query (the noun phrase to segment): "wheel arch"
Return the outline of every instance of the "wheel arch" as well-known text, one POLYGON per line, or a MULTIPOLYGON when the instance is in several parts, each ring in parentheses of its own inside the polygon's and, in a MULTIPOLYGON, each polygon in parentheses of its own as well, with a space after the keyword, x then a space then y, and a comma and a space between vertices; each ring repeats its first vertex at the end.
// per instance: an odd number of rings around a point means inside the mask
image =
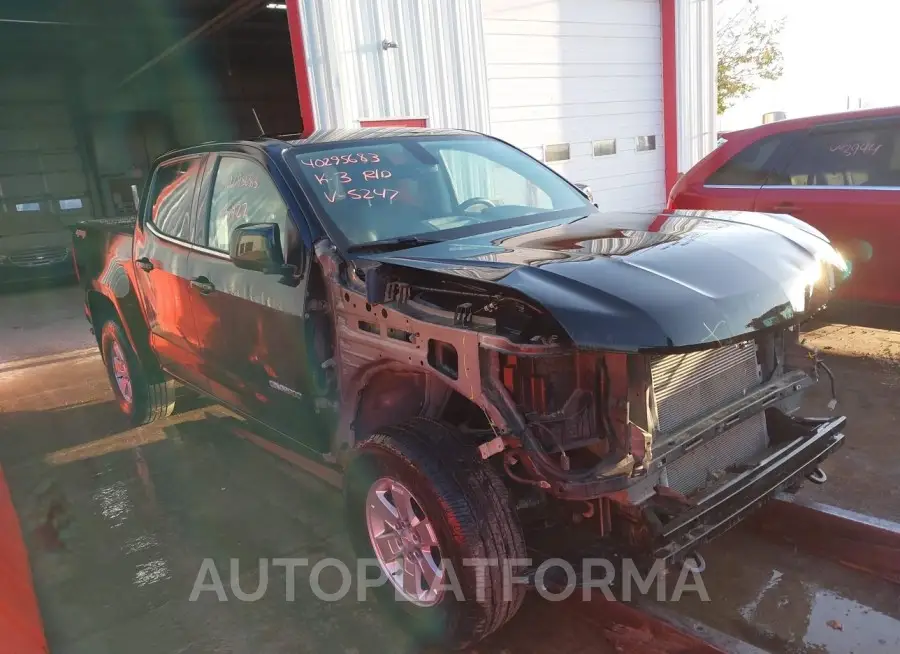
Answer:
POLYGON ((105 321, 111 319, 115 320, 121 325, 126 337, 139 359, 147 374, 152 376, 152 381, 161 381, 162 372, 157 359, 150 346, 148 329, 133 289, 129 284, 128 293, 121 299, 126 299, 124 303, 104 292, 95 288, 86 291, 86 301, 95 337, 99 348, 102 328, 105 321), (132 298, 133 302, 129 303, 126 298, 132 298))
POLYGON ((345 420, 346 428, 340 432, 347 435, 347 442, 338 445, 352 447, 383 427, 403 422, 416 417, 430 418, 451 423, 455 422, 452 415, 467 415, 466 410, 483 416, 483 410, 473 400, 464 397, 438 374, 428 370, 393 361, 376 364, 360 372, 354 380, 357 392, 351 394, 342 411, 342 424, 345 420))

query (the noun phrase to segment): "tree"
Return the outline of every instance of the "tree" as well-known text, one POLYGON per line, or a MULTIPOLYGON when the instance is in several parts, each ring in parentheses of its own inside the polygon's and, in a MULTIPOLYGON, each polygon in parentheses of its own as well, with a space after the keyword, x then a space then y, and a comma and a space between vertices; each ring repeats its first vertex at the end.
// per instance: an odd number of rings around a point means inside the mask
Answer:
MULTIPOLYGON (((752 0, 742 0, 743 7, 727 13, 717 22, 716 31, 717 75, 717 111, 721 115, 738 100, 747 96, 756 89, 758 80, 777 80, 783 73, 783 56, 777 40, 784 27, 784 19, 767 21, 760 17, 758 5, 752 0)), ((718 0, 718 6, 726 5, 726 0, 718 0)))

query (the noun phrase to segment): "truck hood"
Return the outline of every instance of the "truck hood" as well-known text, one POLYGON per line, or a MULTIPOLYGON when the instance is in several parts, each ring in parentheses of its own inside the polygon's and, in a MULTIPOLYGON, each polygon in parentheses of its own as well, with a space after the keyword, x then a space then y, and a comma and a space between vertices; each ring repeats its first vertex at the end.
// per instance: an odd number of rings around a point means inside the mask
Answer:
POLYGON ((801 320, 822 306, 837 282, 846 276, 846 264, 821 233, 788 216, 743 212, 690 211, 660 214, 594 213, 493 230, 472 233, 469 227, 435 234, 448 240, 398 251, 358 257, 375 263, 436 272, 512 290, 535 301, 552 314, 576 345, 581 347, 621 351, 668 350, 733 341, 759 330, 801 320))

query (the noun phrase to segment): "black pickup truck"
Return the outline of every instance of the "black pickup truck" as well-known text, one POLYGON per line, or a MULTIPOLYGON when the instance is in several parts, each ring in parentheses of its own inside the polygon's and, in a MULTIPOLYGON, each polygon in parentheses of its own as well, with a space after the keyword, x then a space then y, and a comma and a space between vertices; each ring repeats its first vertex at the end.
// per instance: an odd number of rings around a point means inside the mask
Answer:
MULTIPOLYGON (((698 545, 726 530, 780 489, 794 489, 806 478, 823 481, 818 464, 842 444, 845 417, 800 418, 800 396, 828 367, 802 343, 799 325, 821 307, 845 274, 843 262, 820 232, 788 216, 735 212, 601 213, 582 189, 520 150, 486 135, 452 130, 373 129, 320 132, 298 142, 273 139, 204 145, 167 154, 157 162, 135 223, 83 224, 74 229, 74 251, 87 311, 120 406, 136 425, 172 414, 175 381, 196 388, 344 475, 348 531, 360 557, 375 557, 387 581, 379 590, 421 637, 463 647, 501 627, 519 608, 527 582, 502 593, 504 566, 488 566, 480 579, 464 560, 514 561, 528 557, 535 526, 563 535, 562 543, 593 542, 600 551, 668 565, 685 561, 698 545), (463 597, 446 584, 452 566, 463 597)), ((534 580, 529 567, 514 562, 518 577, 534 580)))

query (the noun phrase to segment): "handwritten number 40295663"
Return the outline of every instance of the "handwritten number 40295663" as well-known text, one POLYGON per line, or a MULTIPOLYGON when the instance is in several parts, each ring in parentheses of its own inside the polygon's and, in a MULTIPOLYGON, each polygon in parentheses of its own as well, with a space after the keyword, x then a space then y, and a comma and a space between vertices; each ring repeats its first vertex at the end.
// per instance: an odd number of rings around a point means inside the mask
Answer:
POLYGON ((379 155, 375 153, 356 153, 354 154, 335 155, 329 157, 305 160, 300 158, 299 162, 303 165, 315 168, 322 168, 330 166, 335 166, 343 164, 372 163, 378 163, 381 161, 379 155))

